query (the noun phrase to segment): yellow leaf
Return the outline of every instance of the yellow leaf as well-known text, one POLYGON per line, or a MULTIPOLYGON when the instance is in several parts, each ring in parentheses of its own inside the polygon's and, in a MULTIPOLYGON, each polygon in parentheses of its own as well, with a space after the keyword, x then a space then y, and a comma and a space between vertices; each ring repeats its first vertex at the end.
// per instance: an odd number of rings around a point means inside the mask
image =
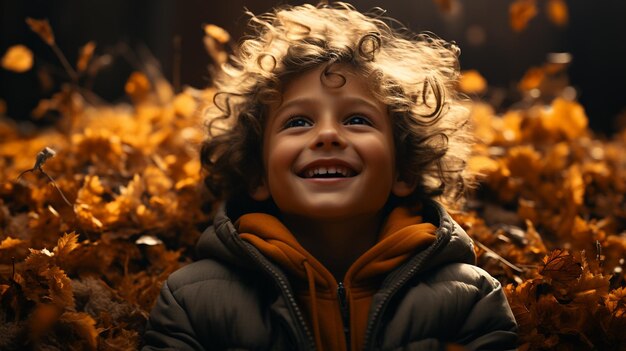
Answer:
POLYGON ((485 91, 487 87, 487 83, 485 79, 478 71, 474 70, 469 70, 462 73, 459 85, 460 90, 466 93, 480 93, 485 91))
POLYGON ((617 317, 621 317, 626 315, 626 287, 622 287, 611 291, 605 299, 605 304, 609 311, 617 317))
POLYGON ((523 91, 528 91, 534 89, 539 88, 545 77, 545 73, 543 69, 539 67, 530 67, 526 72, 521 80, 518 85, 518 88, 523 91))
POLYGON ((140 72, 133 72, 129 78, 125 85, 125 92, 135 101, 139 101, 143 100, 147 97, 150 92, 152 88, 151 84, 147 76, 140 72))
POLYGON ((578 243, 591 243, 597 240, 604 241, 605 237, 605 233, 601 230, 595 225, 585 220, 579 216, 575 216, 570 234, 573 239, 578 243))
POLYGON ((14 45, 9 48, 5 54, 2 59, 2 66, 4 69, 20 73, 25 72, 31 69, 33 64, 33 53, 26 46, 22 45, 14 45))
POLYGON ((72 233, 67 233, 62 236, 58 241, 57 245, 53 251, 56 256, 63 256, 68 254, 75 249, 80 246, 78 243, 78 235, 74 232, 70 232, 72 233))
POLYGON ((76 67, 78 72, 82 72, 86 70, 95 50, 96 45, 94 41, 90 41, 84 45, 80 50, 79 56, 76 67))
POLYGON ((582 105, 574 101, 569 101, 561 98, 557 98, 552 103, 551 108, 548 113, 544 115, 546 125, 550 129, 558 130, 570 140, 576 139, 586 133, 588 123, 588 119, 582 105))
POLYGON ((568 7, 564 0, 549 0, 546 4, 546 11, 549 19, 555 24, 561 26, 565 26, 568 22, 569 18, 568 11, 568 7))
POLYGON ((476 103, 472 105, 471 112, 471 117, 474 127, 474 133, 478 141, 482 144, 490 145, 494 141, 495 133, 493 125, 493 121, 498 118, 494 116, 495 112, 489 104, 483 103, 476 103))
POLYGON ((194 98, 190 95, 186 93, 180 93, 174 98, 173 103, 174 109, 177 115, 186 117, 191 116, 197 109, 197 104, 194 98))
POLYGON ((511 4, 509 8, 510 20, 510 25, 514 31, 519 32, 526 28, 527 24, 532 18, 536 16, 537 12, 535 0, 517 0, 511 4))
POLYGON ((579 206, 583 205, 585 190, 585 185, 580 167, 578 164, 573 164, 566 172, 566 177, 565 181, 564 186, 568 193, 568 202, 574 205, 579 206))
POLYGON ((468 169, 473 173, 484 174, 488 174, 494 172, 498 170, 500 164, 495 160, 489 157, 485 156, 474 156, 469 159, 468 164, 468 169))
POLYGON ((18 239, 14 239, 10 237, 5 238, 1 243, 0 241, 0 250, 12 248, 25 243, 25 241, 18 239))
POLYGON ((546 173, 552 173, 557 174, 567 167, 569 161, 570 153, 570 148, 568 142, 561 142, 556 144, 550 149, 548 151, 544 158, 543 163, 544 164, 543 168, 546 173))
POLYGON ((537 177, 541 168, 541 161, 542 157, 540 153, 534 149, 533 145, 521 145, 513 147, 508 150, 508 157, 506 160, 506 164, 513 176, 521 177, 529 179, 537 177))
POLYGON ((32 31, 39 35, 42 40, 51 46, 55 44, 55 40, 53 32, 48 20, 47 19, 41 20, 30 18, 26 18, 26 22, 32 31))
POLYGON ((213 38, 218 42, 221 44, 226 44, 229 40, 230 42, 230 34, 224 29, 218 26, 212 24, 208 24, 204 26, 204 29, 205 35, 213 38))

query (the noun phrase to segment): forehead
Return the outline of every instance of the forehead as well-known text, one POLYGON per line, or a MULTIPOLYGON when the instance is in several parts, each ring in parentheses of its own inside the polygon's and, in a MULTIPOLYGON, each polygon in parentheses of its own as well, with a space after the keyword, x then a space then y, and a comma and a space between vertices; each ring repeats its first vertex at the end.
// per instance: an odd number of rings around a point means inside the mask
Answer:
POLYGON ((361 101, 373 105, 382 112, 386 113, 387 108, 386 105, 376 98, 368 81, 364 76, 358 73, 352 68, 343 64, 336 64, 327 67, 325 66, 318 67, 295 75, 285 82, 283 86, 281 99, 270 105, 270 115, 288 105, 294 100, 311 101, 321 100, 334 102, 349 101, 361 101))

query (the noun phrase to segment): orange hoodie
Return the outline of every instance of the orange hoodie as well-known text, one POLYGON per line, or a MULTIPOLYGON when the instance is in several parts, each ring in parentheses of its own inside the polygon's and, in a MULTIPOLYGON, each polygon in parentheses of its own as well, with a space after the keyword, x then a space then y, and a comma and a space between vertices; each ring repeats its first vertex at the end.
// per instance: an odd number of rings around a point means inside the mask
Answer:
POLYGON ((331 273, 314 257, 301 246, 291 232, 275 217, 262 213, 252 213, 241 216, 237 223, 241 238, 253 245, 266 256, 281 266, 290 274, 299 305, 307 316, 315 337, 317 348, 324 351, 346 350, 346 340, 342 312, 349 310, 349 330, 351 350, 361 350, 363 346, 371 301, 387 273, 400 265, 418 251, 427 248, 435 239, 435 226, 429 223, 422 223, 422 218, 407 208, 399 207, 391 212, 383 226, 377 243, 354 262, 348 270, 344 279, 342 292, 338 289, 339 285, 331 273), (342 306, 338 295, 345 291, 345 300, 348 306, 342 306))

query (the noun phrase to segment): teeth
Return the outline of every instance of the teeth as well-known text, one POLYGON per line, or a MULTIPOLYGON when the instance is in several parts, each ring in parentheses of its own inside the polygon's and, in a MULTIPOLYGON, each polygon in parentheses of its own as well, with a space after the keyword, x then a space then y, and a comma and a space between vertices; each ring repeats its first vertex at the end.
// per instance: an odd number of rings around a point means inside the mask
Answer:
POLYGON ((331 166, 327 167, 323 166, 312 168, 305 171, 304 175, 306 178, 310 178, 314 177, 318 175, 333 174, 339 174, 343 176, 343 177, 347 177, 351 176, 353 172, 347 168, 342 166, 331 166))

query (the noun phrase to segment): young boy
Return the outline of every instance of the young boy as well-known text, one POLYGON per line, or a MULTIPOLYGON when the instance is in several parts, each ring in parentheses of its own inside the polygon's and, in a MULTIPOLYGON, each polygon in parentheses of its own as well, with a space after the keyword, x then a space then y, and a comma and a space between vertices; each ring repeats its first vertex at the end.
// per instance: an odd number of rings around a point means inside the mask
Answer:
POLYGON ((214 101, 222 113, 209 124, 212 135, 203 146, 202 157, 209 187, 227 201, 196 246, 201 259, 172 274, 165 284, 146 328, 144 349, 211 350, 439 350, 461 344, 468 350, 503 350, 516 348, 516 323, 498 281, 474 265, 475 257, 471 240, 433 197, 453 203, 469 180, 463 165, 468 153, 467 116, 452 88, 458 74, 457 49, 442 40, 423 35, 410 37, 390 29, 380 18, 363 15, 344 3, 330 5, 289 7, 252 19, 258 33, 243 42, 233 64, 225 68, 216 85, 221 92, 214 101))

